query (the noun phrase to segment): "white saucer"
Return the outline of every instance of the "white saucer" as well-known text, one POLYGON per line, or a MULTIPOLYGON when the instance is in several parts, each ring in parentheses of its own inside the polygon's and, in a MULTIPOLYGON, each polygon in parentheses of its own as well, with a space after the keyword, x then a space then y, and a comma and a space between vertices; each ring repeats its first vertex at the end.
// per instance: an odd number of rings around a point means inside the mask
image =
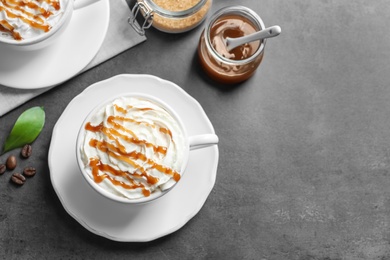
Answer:
POLYGON ((218 146, 213 146, 191 151, 186 171, 179 183, 167 194, 159 199, 148 204, 138 205, 128 205, 111 201, 102 196, 90 187, 81 174, 77 164, 75 152, 76 140, 79 129, 87 114, 96 106, 103 101, 123 93, 135 92, 148 94, 159 98, 169 104, 182 117, 189 136, 198 134, 215 133, 212 125, 199 103, 174 83, 149 75, 119 75, 112 78, 96 83, 89 87, 71 101, 59 119, 54 128, 48 158, 52 185, 66 211, 82 225, 95 234, 117 241, 137 242, 153 240, 171 233, 179 229, 198 213, 209 195, 215 183, 219 155, 218 146))
POLYGON ((109 0, 102 0, 88 6, 74 11, 73 15, 69 24, 65 31, 54 44, 46 48, 35 51, 17 51, 0 48, 0 84, 9 87, 23 89, 33 89, 49 87, 57 85, 69 79, 81 71, 95 56, 101 47, 107 31, 109 23, 109 0))

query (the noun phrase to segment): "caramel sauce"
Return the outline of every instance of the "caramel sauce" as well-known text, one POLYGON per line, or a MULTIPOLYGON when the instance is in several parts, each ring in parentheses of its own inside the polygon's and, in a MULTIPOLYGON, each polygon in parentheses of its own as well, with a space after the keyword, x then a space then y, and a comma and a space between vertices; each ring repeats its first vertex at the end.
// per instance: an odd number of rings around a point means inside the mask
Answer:
MULTIPOLYGON (((145 140, 142 140, 136 137, 134 133, 130 130, 117 123, 113 124, 114 128, 107 128, 102 125, 104 124, 100 124, 96 126, 93 126, 88 122, 85 127, 86 130, 94 132, 102 132, 112 140, 116 140, 115 136, 124 139, 125 141, 133 143, 137 145, 144 145, 149 148, 152 148, 156 153, 160 153, 164 155, 166 154, 167 150, 167 148, 162 146, 157 146, 145 140), (115 129, 119 129, 127 133, 131 134, 131 137, 127 135, 123 134, 122 134, 118 131, 115 129)), ((109 117, 107 121, 109 123, 115 119, 117 119, 117 117, 112 117, 114 118, 109 117)))
MULTIPOLYGON (((145 197, 150 196, 150 191, 142 184, 135 180, 142 178, 146 180, 148 184, 153 185, 158 183, 159 179, 147 173, 149 169, 154 169, 166 175, 170 175, 176 182, 180 180, 181 175, 173 169, 160 164, 149 158, 141 152, 133 151, 127 152, 125 148, 118 140, 119 137, 127 142, 152 148, 155 153, 159 153, 165 156, 167 152, 167 147, 159 146, 138 138, 133 131, 123 126, 122 122, 131 122, 135 124, 142 124, 154 128, 159 126, 125 117, 119 116, 111 116, 107 118, 107 122, 113 128, 105 127, 102 122, 98 125, 94 126, 89 122, 86 123, 85 128, 87 131, 100 132, 109 139, 114 141, 114 144, 106 141, 101 141, 94 139, 90 140, 89 145, 109 155, 109 156, 132 165, 136 170, 130 173, 115 169, 108 165, 103 164, 99 159, 91 158, 89 164, 92 169, 92 172, 95 182, 99 183, 105 179, 109 180, 113 184, 128 189, 134 189, 141 188, 145 197), (130 181, 131 185, 119 181, 107 174, 124 177, 130 181), (149 166, 147 170, 136 162, 138 160, 143 161, 149 166), (120 129, 122 133, 118 131, 120 129)), ((172 134, 170 130, 166 128, 159 128, 159 131, 170 136, 172 140, 172 134)), ((127 113, 126 109, 115 105, 115 109, 120 112, 127 113)), ((141 108, 145 111, 151 108, 141 108)))
POLYGON ((243 60, 251 56, 256 52, 260 45, 260 41, 254 41, 237 47, 230 51, 227 50, 226 43, 226 38, 236 38, 255 33, 256 31, 255 27, 252 22, 245 18, 237 15, 230 15, 217 20, 210 31, 210 37, 212 44, 213 48, 222 56, 232 60, 243 60))
POLYGON ((143 111, 154 110, 151 108, 147 108, 149 107, 143 108, 134 107, 130 105, 127 105, 126 107, 127 109, 121 107, 115 104, 114 105, 115 109, 120 112, 125 113, 127 113, 128 109, 132 109, 134 108, 138 110, 143 111))
POLYGON ((139 178, 141 177, 145 177, 148 183, 152 185, 157 183, 159 179, 149 175, 148 175, 145 169, 134 161, 134 160, 139 159, 146 161, 150 164, 155 163, 151 160, 149 160, 142 154, 138 154, 138 153, 134 151, 130 153, 126 153, 126 151, 123 151, 115 146, 104 141, 99 141, 95 139, 92 139, 89 143, 90 146, 98 149, 103 152, 107 153, 108 155, 113 157, 119 160, 124 161, 128 163, 141 172, 141 174, 134 173, 130 173, 134 176, 139 178), (129 159, 131 158, 135 159, 133 160, 129 159))
POLYGON ((118 123, 115 122, 115 120, 126 121, 128 121, 124 119, 126 118, 120 117, 118 117, 110 116, 107 120, 108 123, 112 125, 115 129, 118 129, 123 131, 129 134, 135 138, 137 136, 131 130, 126 128, 122 125, 118 123))
POLYGON ((211 26, 209 35, 205 36, 202 32, 198 47, 198 53, 201 66, 210 77, 218 82, 232 84, 244 81, 245 80, 252 76, 262 59, 263 53, 256 57, 254 61, 250 63, 245 63, 245 60, 255 55, 262 42, 258 40, 237 47, 230 51, 227 50, 225 39, 228 37, 235 38, 251 34, 259 30, 254 23, 244 16, 233 14, 225 15, 216 20, 211 26), (221 59, 217 59, 210 53, 215 52, 221 57, 226 58, 228 62, 221 59), (243 61, 243 63, 237 65, 230 63, 229 60, 234 61, 243 61), (206 45, 206 41, 210 41, 212 50, 210 50, 206 45))
POLYGON ((39 22, 43 23, 44 21, 43 19, 38 16, 26 11, 22 7, 27 7, 31 9, 38 10, 39 10, 39 12, 43 17, 48 18, 48 17, 53 14, 51 12, 40 7, 36 4, 33 2, 28 2, 13 0, 5 0, 7 1, 2 0, 3 4, 9 8, 13 8, 18 11, 26 15, 31 18, 36 18, 39 22))
POLYGON ((15 40, 22 40, 22 39, 21 35, 17 32, 15 32, 13 27, 5 20, 1 20, 0 23, 0 31, 6 32, 11 34, 15 40))
POLYGON ((92 158, 89 163, 89 164, 92 169, 92 174, 96 183, 100 183, 101 182, 105 179, 107 179, 112 183, 117 186, 120 186, 126 189, 134 189, 141 188, 143 193, 145 197, 150 196, 150 191, 146 189, 144 185, 140 183, 138 184, 132 179, 129 177, 127 173, 123 171, 117 170, 110 166, 111 165, 103 164, 100 160, 93 158, 92 158), (110 172, 112 175, 125 177, 132 184, 130 185, 128 184, 111 177, 110 175, 106 174, 99 174, 99 170, 101 172, 110 172))
MULTIPOLYGON (((157 126, 148 123, 146 122, 137 121, 133 119, 121 117, 118 117, 115 119, 122 120, 138 124, 138 125, 143 124, 144 124, 147 126, 155 128, 157 126)), ((168 134, 172 140, 172 134, 170 130, 166 128, 159 128, 159 131, 165 134, 168 134)), ((115 104, 114 106, 117 111, 123 113, 127 113, 127 109, 125 109, 115 104)), ((152 108, 136 108, 141 111, 146 111, 153 110, 152 108)), ((128 105, 127 108, 130 109, 135 108, 132 106, 128 105)))
MULTIPOLYGON (((145 111, 154 110, 151 108, 146 108, 148 107, 144 108, 136 108, 141 111, 145 111)), ((128 106, 126 107, 130 109, 135 107, 128 105, 128 106)))
POLYGON ((127 111, 127 110, 115 104, 114 103, 114 108, 118 111, 122 113, 126 113, 127 111))
MULTIPOLYGON (((36 4, 34 2, 17 0, 0 0, 0 2, 4 5, 0 7, 0 11, 4 11, 8 17, 15 19, 19 19, 25 23, 33 28, 47 32, 51 29, 51 25, 45 24, 45 20, 50 17, 53 13, 45 9, 40 7, 36 4), (38 14, 34 14, 26 10, 26 6, 27 7, 34 10, 38 14)), ((15 40, 23 40, 19 33, 15 32, 15 28, 11 25, 5 20, 0 20, 1 28, 0 26, 0 31, 6 32, 11 34, 15 40)), ((44 1, 50 5, 56 10, 59 10, 61 6, 59 0, 40 0, 44 1)))
POLYGON ((170 138, 172 138, 172 134, 170 130, 166 128, 159 128, 159 131, 170 136, 170 138))

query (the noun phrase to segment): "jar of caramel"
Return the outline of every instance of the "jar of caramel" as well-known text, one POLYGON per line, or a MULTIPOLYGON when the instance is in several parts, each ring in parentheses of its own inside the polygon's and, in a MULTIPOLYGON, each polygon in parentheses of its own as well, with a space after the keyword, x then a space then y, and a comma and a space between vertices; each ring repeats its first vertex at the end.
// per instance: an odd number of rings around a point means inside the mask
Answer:
POLYGON ((180 33, 188 31, 198 26, 203 21, 204 21, 212 5, 212 0, 182 0, 178 1, 168 0, 137 0, 132 9, 133 17, 130 17, 128 21, 140 35, 144 35, 146 30, 152 26, 161 31, 169 33, 180 33), (143 16, 144 20, 142 25, 139 25, 136 21, 137 16, 139 13, 143 16))
POLYGON ((228 37, 235 38, 247 35, 266 28, 261 18, 252 10, 243 6, 231 6, 220 9, 210 19, 200 37, 198 48, 198 54, 200 63, 207 75, 216 81, 226 84, 235 84, 246 80, 252 76, 261 62, 263 57, 266 40, 258 40, 237 47, 230 51, 227 50, 225 39, 228 37))

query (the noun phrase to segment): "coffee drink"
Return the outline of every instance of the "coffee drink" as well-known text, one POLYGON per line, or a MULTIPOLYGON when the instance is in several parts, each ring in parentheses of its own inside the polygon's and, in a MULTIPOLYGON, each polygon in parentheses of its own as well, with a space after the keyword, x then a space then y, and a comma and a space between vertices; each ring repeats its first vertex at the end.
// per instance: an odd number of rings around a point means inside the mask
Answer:
POLYGON ((84 169, 90 179, 109 192, 130 199, 146 198, 156 191, 166 190, 174 185, 181 178, 184 156, 188 148, 184 131, 174 116, 158 102, 141 97, 121 97, 103 106, 92 115, 84 126, 85 134, 80 149, 84 169))
POLYGON ((26 39, 30 39, 50 31, 60 20, 65 10, 65 6, 68 0, 56 0, 46 1, 32 0, 28 1, 10 0, 0 1, 0 37, 8 38, 20 41, 26 39))

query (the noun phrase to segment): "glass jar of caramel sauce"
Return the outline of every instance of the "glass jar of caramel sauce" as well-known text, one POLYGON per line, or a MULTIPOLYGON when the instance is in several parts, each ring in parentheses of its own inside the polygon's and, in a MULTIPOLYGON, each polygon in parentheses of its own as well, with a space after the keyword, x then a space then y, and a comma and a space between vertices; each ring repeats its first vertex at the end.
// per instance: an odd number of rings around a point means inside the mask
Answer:
POLYGON ((258 31, 265 29, 265 25, 259 16, 252 10, 243 6, 231 6, 220 9, 212 16, 201 34, 198 46, 198 54, 200 63, 207 75, 211 78, 218 82, 226 84, 235 84, 246 80, 252 76, 261 62, 263 57, 266 40, 260 40, 251 42, 237 47, 230 51, 227 50, 225 39, 228 37, 235 38, 251 34, 258 31))

